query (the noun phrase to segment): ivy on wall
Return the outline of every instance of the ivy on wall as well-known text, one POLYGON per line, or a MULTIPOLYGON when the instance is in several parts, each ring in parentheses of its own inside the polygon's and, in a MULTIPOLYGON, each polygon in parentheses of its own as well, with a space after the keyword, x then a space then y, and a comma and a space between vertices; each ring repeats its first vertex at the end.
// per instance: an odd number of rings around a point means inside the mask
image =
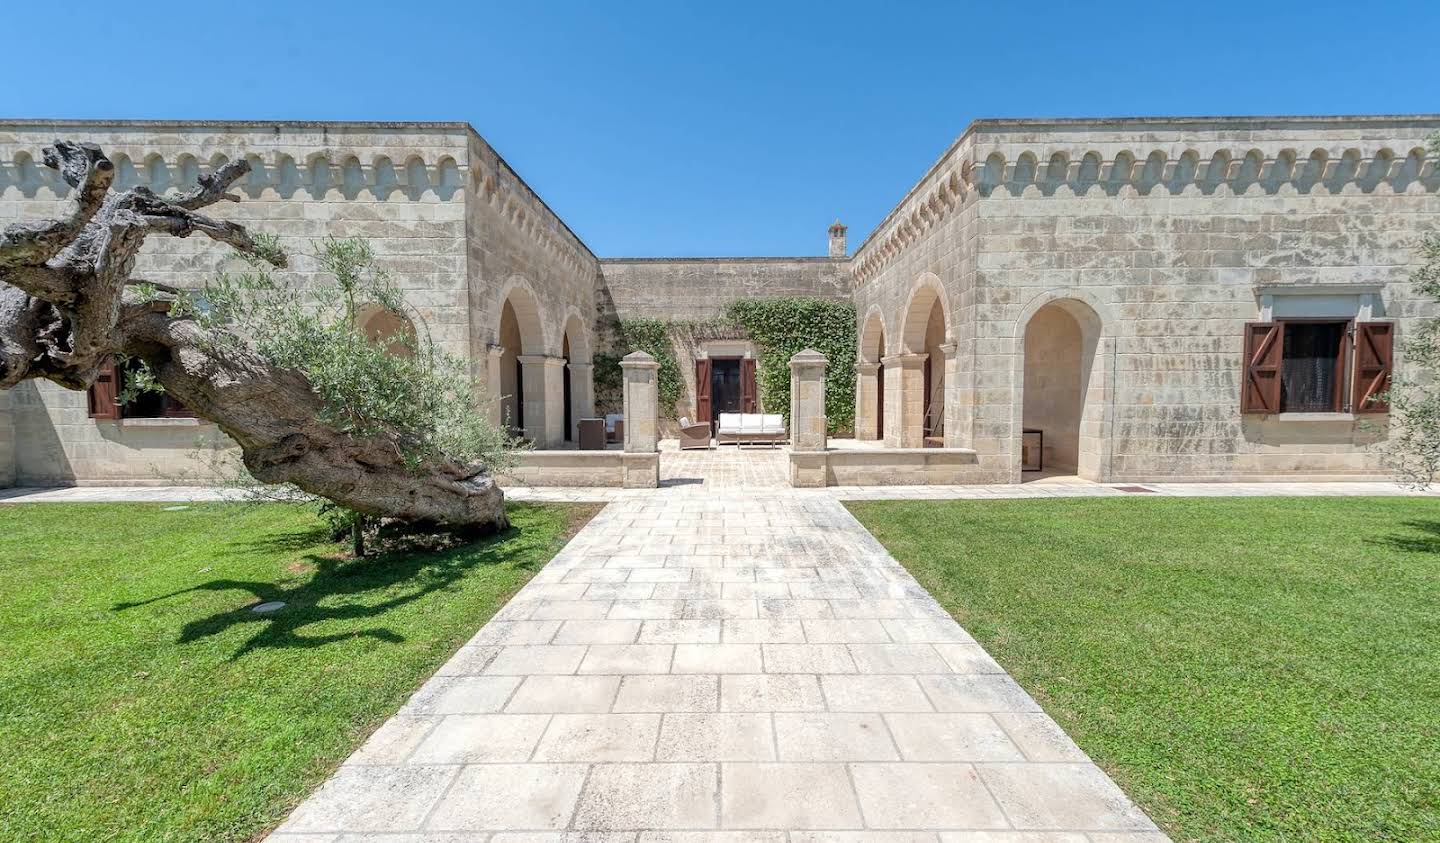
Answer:
POLYGON ((790 358, 808 347, 823 353, 829 361, 826 373, 826 412, 830 433, 853 431, 855 402, 855 363, 857 344, 856 311, 852 302, 805 297, 740 300, 729 307, 728 316, 745 330, 758 350, 757 384, 762 404, 772 412, 783 412, 788 417, 790 402, 790 358))
POLYGON ((663 418, 674 419, 676 405, 683 396, 685 383, 679 368, 670 334, 673 326, 665 321, 651 318, 621 319, 616 329, 619 354, 599 354, 595 356, 593 373, 598 406, 618 412, 622 401, 623 373, 619 364, 623 356, 637 350, 645 351, 659 363, 658 382, 659 412, 663 418))

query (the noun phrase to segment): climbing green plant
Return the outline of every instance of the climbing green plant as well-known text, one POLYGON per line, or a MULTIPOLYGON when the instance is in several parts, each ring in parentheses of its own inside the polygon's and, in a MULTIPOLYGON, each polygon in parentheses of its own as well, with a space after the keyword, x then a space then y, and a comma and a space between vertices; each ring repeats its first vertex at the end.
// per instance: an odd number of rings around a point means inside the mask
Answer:
POLYGON ((596 355, 594 374, 597 398, 601 403, 621 401, 622 373, 619 363, 623 356, 637 350, 646 351, 661 365, 658 372, 658 391, 661 416, 674 419, 676 405, 684 394, 685 384, 670 335, 671 324, 658 319, 648 318, 620 319, 617 330, 617 354, 596 355))
POLYGON ((769 411, 788 415, 790 402, 790 358, 806 348, 813 348, 826 356, 829 362, 826 375, 826 412, 830 433, 847 432, 853 429, 855 396, 856 310, 850 302, 805 297, 745 300, 733 303, 728 310, 729 318, 743 328, 758 349, 757 386, 763 406, 769 411))

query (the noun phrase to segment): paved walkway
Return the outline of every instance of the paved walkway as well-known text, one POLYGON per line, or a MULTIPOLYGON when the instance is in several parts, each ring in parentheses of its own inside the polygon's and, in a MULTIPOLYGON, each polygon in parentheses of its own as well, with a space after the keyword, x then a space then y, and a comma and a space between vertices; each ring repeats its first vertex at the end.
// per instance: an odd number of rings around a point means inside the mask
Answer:
POLYGON ((333 841, 348 833, 424 833, 438 840, 649 841, 995 840, 979 831, 1074 831, 1023 840, 1161 840, 1153 825, 832 496, 763 489, 700 494, 661 490, 622 498, 604 510, 270 838, 276 841, 333 841))

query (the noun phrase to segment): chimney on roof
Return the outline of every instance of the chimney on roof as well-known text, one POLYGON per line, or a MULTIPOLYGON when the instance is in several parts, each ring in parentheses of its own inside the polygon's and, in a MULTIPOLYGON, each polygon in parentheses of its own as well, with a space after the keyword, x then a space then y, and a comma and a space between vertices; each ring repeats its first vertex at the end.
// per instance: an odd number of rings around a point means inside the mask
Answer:
POLYGON ((847 254, 847 246, 846 237, 847 227, 837 218, 828 230, 829 236, 829 258, 844 258, 847 254))

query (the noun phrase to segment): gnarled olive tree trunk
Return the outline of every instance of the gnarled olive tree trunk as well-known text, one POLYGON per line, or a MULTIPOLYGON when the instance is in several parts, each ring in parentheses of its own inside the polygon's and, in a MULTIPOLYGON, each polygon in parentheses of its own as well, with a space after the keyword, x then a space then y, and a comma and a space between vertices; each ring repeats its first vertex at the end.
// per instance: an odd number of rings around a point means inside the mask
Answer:
POLYGON ((455 530, 485 532, 505 526, 503 496, 486 467, 433 460, 416 470, 403 460, 401 435, 357 437, 319 422, 321 404, 303 373, 277 368, 243 345, 213 343, 196 321, 171 315, 136 286, 146 282, 130 277, 144 238, 154 233, 183 237, 198 233, 283 267, 285 257, 262 250, 241 225, 209 217, 197 211, 219 201, 239 201, 227 188, 250 170, 244 159, 227 164, 182 195, 164 198, 141 186, 111 194, 114 166, 95 145, 58 142, 43 157, 77 191, 74 211, 64 219, 14 224, 0 233, 0 389, 42 377, 73 390, 87 389, 111 355, 122 354, 145 360, 164 389, 198 415, 214 423, 239 444, 247 469, 264 483, 287 483, 362 513, 455 530))

